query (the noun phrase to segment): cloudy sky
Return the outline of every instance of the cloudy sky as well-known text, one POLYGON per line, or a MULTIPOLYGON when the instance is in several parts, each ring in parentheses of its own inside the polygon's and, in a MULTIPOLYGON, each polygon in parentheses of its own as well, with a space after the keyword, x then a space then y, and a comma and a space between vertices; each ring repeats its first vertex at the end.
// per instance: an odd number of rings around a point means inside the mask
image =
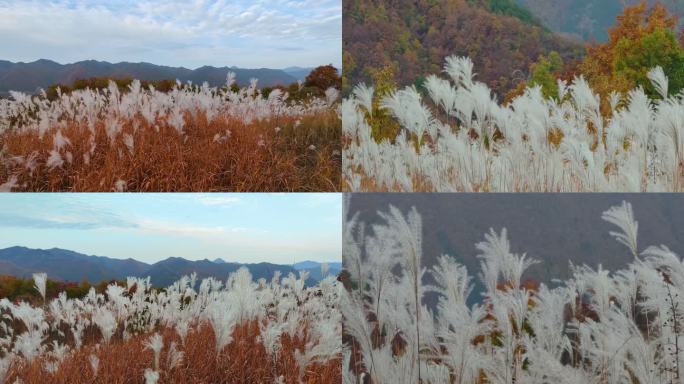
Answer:
POLYGON ((66 193, 8 194, 0 194, 0 249, 16 245, 43 249, 57 247, 92 255, 126 258, 130 257, 145 262, 154 262, 173 256, 192 260, 222 258, 228 261, 253 263, 265 261, 280 264, 291 264, 296 261, 341 261, 341 194, 307 194, 268 194, 257 193, 239 194, 90 194, 66 193))
POLYGON ((43 58, 53 60, 63 64, 90 59, 114 62, 149 62, 162 65, 181 66, 193 69, 204 65, 255 68, 282 68, 290 66, 313 66, 331 64, 341 68, 341 0, 77 0, 0 0, 0 60, 28 62, 43 58))

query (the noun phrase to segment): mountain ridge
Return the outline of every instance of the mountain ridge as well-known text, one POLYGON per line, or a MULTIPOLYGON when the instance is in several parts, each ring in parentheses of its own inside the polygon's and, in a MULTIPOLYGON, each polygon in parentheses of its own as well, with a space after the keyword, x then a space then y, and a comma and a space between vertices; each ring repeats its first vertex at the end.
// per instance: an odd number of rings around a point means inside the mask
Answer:
POLYGON ((30 62, 13 62, 5 60, 0 60, 0 94, 7 94, 11 91, 34 93, 55 84, 72 84, 75 80, 94 77, 135 78, 141 80, 178 80, 184 83, 190 81, 196 84, 201 84, 206 81, 211 86, 224 86, 228 72, 234 72, 236 76, 236 82, 242 86, 248 85, 252 78, 259 79, 259 86, 270 87, 277 85, 288 85, 295 82, 301 78, 303 72, 310 73, 310 68, 290 67, 285 69, 224 67, 204 66, 193 69, 160 65, 144 62, 125 62, 111 63, 106 61, 86 60, 63 64, 47 59, 40 59, 30 62))
POLYGON ((284 72, 294 77, 298 80, 303 82, 308 74, 315 68, 306 67, 290 66, 292 67, 287 67, 282 69, 284 72))
MULTIPOLYGON (((119 259, 104 256, 88 255, 62 248, 37 249, 20 246, 0 249, 0 275, 11 275, 19 277, 29 277, 36 272, 47 272, 49 277, 54 280, 78 282, 85 280, 92 282, 119 280, 130 276, 141 277, 150 276, 153 285, 165 287, 171 284, 183 276, 196 272, 199 279, 212 277, 223 280, 231 273, 244 266, 249 270, 255 280, 261 278, 270 280, 277 270, 284 275, 291 273, 297 274, 298 270, 290 266, 263 262, 255 263, 246 263, 224 262, 219 263, 206 259, 193 261, 179 257, 170 257, 151 264, 135 260, 131 258, 119 259)), ((315 283, 322 278, 319 271, 318 275, 310 273, 309 283, 315 283)))

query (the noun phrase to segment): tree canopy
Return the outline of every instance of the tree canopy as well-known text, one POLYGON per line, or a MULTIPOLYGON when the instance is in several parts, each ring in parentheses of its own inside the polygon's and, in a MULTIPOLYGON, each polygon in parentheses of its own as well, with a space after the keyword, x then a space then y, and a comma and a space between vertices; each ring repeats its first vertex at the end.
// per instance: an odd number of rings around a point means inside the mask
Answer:
POLYGON ((333 88, 340 89, 341 85, 341 79, 337 69, 331 63, 330 65, 320 66, 311 71, 305 80, 305 86, 312 87, 316 87, 324 91, 331 87, 333 88))
POLYGON ((621 15, 617 17, 617 24, 609 30, 609 39, 606 43, 589 45, 587 57, 578 65, 578 71, 585 76, 595 90, 604 97, 614 91, 624 93, 636 86, 642 86, 649 95, 655 97, 656 93, 647 77, 647 73, 655 66, 661 66, 670 81, 670 93, 678 93, 684 85, 684 51, 677 39, 677 18, 673 16, 662 6, 658 4, 649 9, 644 1, 636 6, 626 7, 621 15))

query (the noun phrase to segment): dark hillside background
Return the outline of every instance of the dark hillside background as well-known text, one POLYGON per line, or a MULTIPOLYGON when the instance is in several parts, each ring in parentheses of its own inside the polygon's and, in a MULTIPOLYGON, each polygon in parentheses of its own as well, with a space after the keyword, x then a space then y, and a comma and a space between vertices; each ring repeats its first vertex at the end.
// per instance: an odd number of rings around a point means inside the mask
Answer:
POLYGON ((617 231, 617 227, 601 219, 602 212, 624 201, 630 202, 639 225, 638 242, 640 252, 649 246, 664 244, 679 255, 684 255, 684 196, 677 194, 423 194, 379 194, 353 194, 350 204, 350 212, 360 212, 360 220, 369 223, 378 222, 377 211, 386 211, 390 203, 406 213, 414 205, 423 218, 423 250, 426 267, 430 267, 441 254, 449 254, 465 265, 472 276, 476 276, 480 270, 475 244, 484 240, 484 235, 493 227, 499 234, 502 228, 507 228, 512 251, 516 253, 526 252, 529 256, 542 262, 530 268, 524 277, 549 284, 552 279, 566 279, 570 276, 569 261, 578 264, 587 264, 595 268, 600 264, 607 269, 614 270, 625 267, 633 258, 629 250, 610 236, 608 231, 617 231))

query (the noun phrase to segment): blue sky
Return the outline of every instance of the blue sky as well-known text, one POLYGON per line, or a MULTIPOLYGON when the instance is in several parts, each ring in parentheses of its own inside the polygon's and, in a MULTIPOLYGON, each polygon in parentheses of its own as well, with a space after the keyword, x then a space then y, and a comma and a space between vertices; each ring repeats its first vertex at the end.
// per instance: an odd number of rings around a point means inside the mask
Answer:
POLYGON ((0 60, 28 62, 43 58, 65 63, 90 59, 114 62, 149 62, 162 65, 183 66, 193 69, 204 65, 223 66, 282 68, 290 66, 312 66, 332 64, 341 69, 341 0, 138 0, 0 0, 0 60))
POLYGON ((138 260, 151 263, 173 256, 192 260, 222 258, 228 261, 251 263, 264 261, 280 264, 291 264, 295 261, 341 261, 341 194, 290 193, 286 194, 239 193, 221 194, 130 194, 126 193, 90 194, 71 193, 55 194, 48 193, 20 194, 1 193, 0 198, 0 248, 18 245, 33 248, 63 248, 87 254, 123 258, 131 257, 138 260))

